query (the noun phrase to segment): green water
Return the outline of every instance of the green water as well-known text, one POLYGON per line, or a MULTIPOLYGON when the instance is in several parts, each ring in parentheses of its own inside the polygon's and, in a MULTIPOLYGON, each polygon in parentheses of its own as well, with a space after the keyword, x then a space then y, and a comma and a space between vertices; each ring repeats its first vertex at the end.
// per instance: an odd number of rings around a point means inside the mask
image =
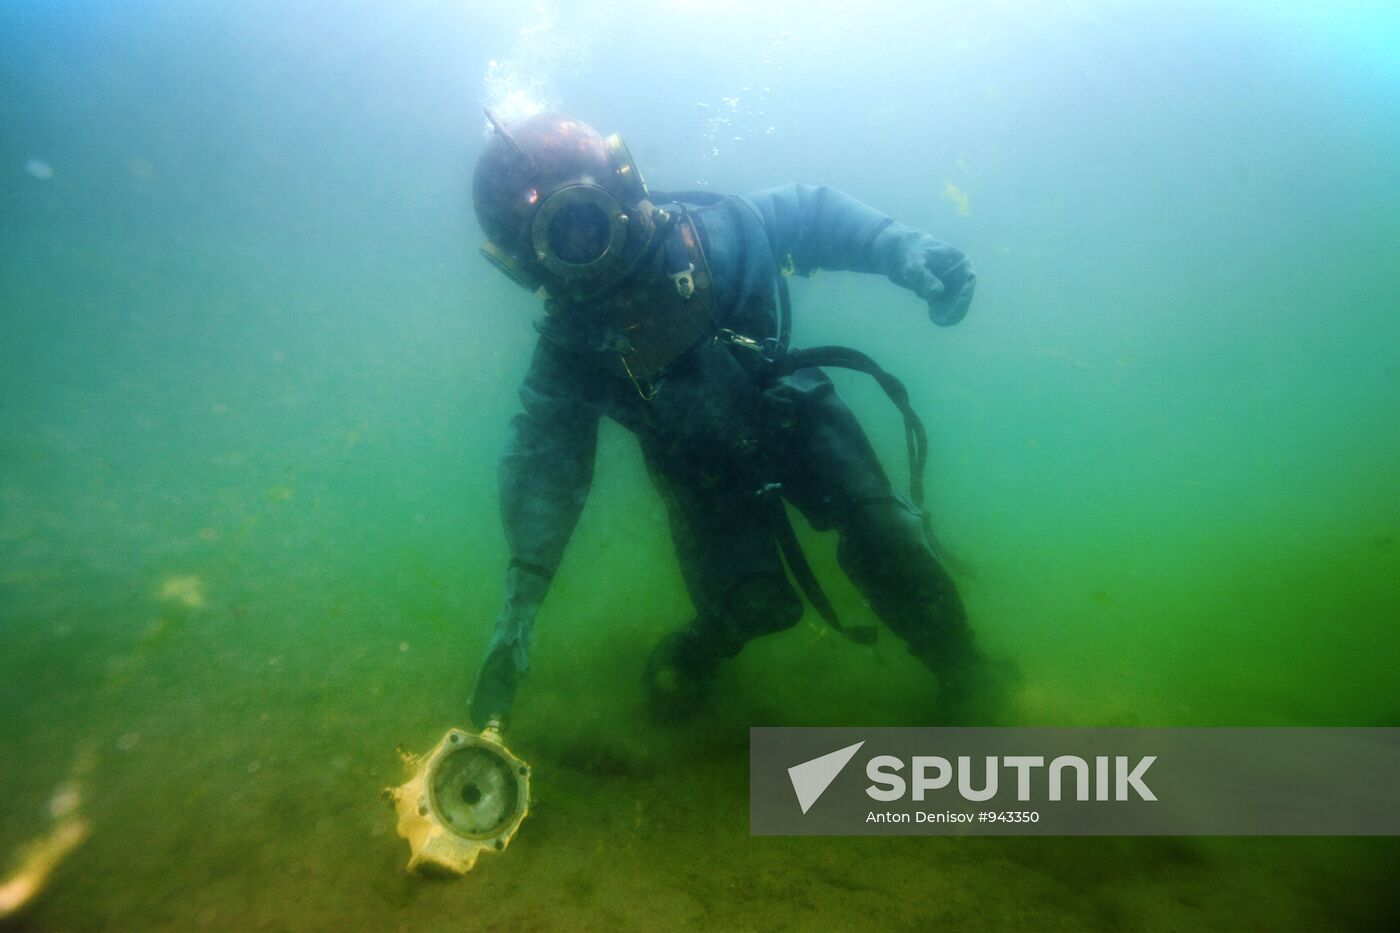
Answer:
MULTIPOLYGON (((888 634, 873 651, 833 639, 811 614, 796 630, 755 643, 722 674, 715 705, 695 726, 665 731, 646 720, 639 679, 646 651, 689 612, 661 512, 630 436, 605 424, 594 491, 537 628, 535 671, 523 690, 509 743, 535 767, 536 806, 510 850, 455 884, 414 881, 379 788, 402 780, 395 744, 422 751, 457 723, 496 611, 507 554, 497 520, 495 464, 534 340, 532 299, 479 260, 468 191, 486 104, 522 89, 626 138, 653 185, 743 191, 794 181, 831 184, 967 250, 981 276, 971 316, 952 331, 930 327, 917 300, 881 280, 836 273, 795 281, 795 342, 857 345, 907 381, 933 435, 929 502, 942 537, 968 567, 960 581, 981 637, 1025 673, 1019 719, 1033 725, 1400 725, 1400 104, 1400 18, 1383 3, 1298 9, 1178 3, 1153 13, 1093 2, 985 9, 828 3, 333 4, 13 3, 0 4, 0 781, 0 866, 48 827, 53 788, 77 774, 90 833, 13 925, 23 929, 422 929, 680 928, 1384 929, 1399 926, 1393 841, 1354 839, 764 839, 747 835, 747 725, 910 725, 926 721, 934 686, 888 634)), ((835 377, 902 482, 899 419, 871 384, 835 377)), ((813 561, 847 620, 868 618, 825 536, 805 534, 813 561)))

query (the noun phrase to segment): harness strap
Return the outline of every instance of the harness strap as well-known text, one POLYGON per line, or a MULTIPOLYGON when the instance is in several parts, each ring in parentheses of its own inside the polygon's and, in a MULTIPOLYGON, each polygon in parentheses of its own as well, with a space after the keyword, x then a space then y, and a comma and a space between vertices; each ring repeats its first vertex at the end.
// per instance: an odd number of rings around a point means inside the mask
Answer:
MULTIPOLYGON (((923 511, 924 477, 928 453, 927 433, 922 421, 912 407, 907 389, 899 379, 883 369, 870 356, 852 348, 836 346, 818 346, 790 351, 767 365, 767 374, 774 379, 790 375, 800 369, 814 367, 834 367, 855 370, 872 376, 899 411, 904 421, 910 473, 910 495, 914 505, 923 511)), ((924 521, 926 528, 929 523, 925 515, 924 521)))
POLYGON ((811 367, 831 367, 851 369, 872 376, 898 410, 904 420, 910 479, 910 499, 919 512, 922 526, 929 544, 941 562, 964 574, 968 571, 939 541, 924 505, 925 477, 928 454, 927 433, 922 421, 912 407, 907 389, 899 379, 886 371, 867 355, 852 348, 837 346, 819 346, 790 351, 782 357, 768 363, 765 374, 774 379, 789 375, 799 369, 811 367))
POLYGON ((765 496, 769 503, 769 519, 782 554, 797 583, 824 621, 844 637, 856 644, 871 645, 877 643, 878 631, 874 626, 844 626, 807 560, 792 526, 791 521, 779 497, 765 496))

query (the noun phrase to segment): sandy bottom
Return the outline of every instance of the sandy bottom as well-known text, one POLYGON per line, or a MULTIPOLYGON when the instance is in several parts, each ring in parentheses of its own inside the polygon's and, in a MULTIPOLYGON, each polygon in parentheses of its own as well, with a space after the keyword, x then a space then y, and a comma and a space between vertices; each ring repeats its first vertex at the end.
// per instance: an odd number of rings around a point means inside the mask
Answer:
MULTIPOLYGON (((1400 903, 1393 884, 1400 842, 1385 839, 757 838, 748 835, 748 725, 917 724, 933 695, 928 675, 894 646, 860 656, 813 624, 756 643, 722 673, 708 714, 689 727, 662 729, 645 717, 639 675, 658 623, 613 620, 614 629, 591 641, 561 629, 545 633, 508 742, 535 769, 533 811, 509 850, 484 856, 471 876, 450 882, 420 880, 404 873, 408 850, 379 791, 405 779, 395 746, 423 752, 463 716, 474 661, 450 612, 405 623, 393 594, 326 595, 332 588, 245 590, 215 599, 182 582, 174 597, 152 599, 150 585, 133 586, 126 603, 103 591, 48 605, 57 589, 32 587, 0 659, 0 782, 7 799, 0 831, 0 863, 52 828, 55 788, 73 786, 64 803, 90 830, 23 911, 0 927, 39 930, 388 930, 713 929, 1400 930, 1400 903)), ((1105 716, 1101 695, 1051 703, 1058 690, 1032 684, 1043 724, 1085 724, 1105 716)), ((1176 724, 1129 699, 1109 724, 1176 724)))
MULTIPOLYGON (((645 722, 631 677, 616 685, 615 706, 580 704, 580 681, 538 670, 525 720, 510 736, 513 749, 533 763, 536 797, 531 815, 509 851, 484 858, 468 878, 450 882, 420 880, 404 874, 407 849, 378 790, 403 779, 394 744, 425 751, 440 733, 440 705, 409 664, 357 679, 344 667, 317 681, 309 655, 296 659, 262 653, 185 654, 185 667, 150 665, 125 688, 148 700, 137 707, 89 711, 113 719, 84 789, 91 837, 57 868, 47 887, 7 929, 215 930, 890 929, 1238 930, 1395 929, 1400 923, 1392 881, 1400 850, 1396 841, 1359 839, 753 838, 747 831, 747 717, 773 722, 784 717, 754 689, 767 658, 743 659, 723 680, 734 700, 695 726, 664 731, 645 722)), ((14 748, 32 768, 5 767, 14 800, 42 803, 69 733, 35 727, 14 748)), ((920 694, 895 679, 894 696, 849 712, 854 720, 878 714, 883 702, 910 703, 920 694)), ((6 827, 7 848, 43 823, 16 812, 6 827)), ((810 717, 820 720, 841 705, 837 692, 812 693, 810 717)))

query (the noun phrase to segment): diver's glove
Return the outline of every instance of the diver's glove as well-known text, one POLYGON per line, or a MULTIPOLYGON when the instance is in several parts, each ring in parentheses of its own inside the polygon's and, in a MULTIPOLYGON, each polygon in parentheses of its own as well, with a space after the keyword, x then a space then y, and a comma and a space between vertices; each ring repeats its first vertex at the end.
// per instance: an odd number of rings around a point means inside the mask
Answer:
POLYGON ((871 257, 875 268, 888 276, 894 283, 912 291, 927 302, 931 321, 938 326, 950 326, 959 322, 966 314, 975 291, 976 274, 969 259, 962 251, 925 233, 898 223, 892 223, 877 235, 871 245, 871 257))
POLYGON ((469 704, 471 719, 479 730, 493 720, 507 722, 512 710, 519 678, 528 673, 530 636, 534 620, 543 602, 551 579, 537 570, 513 562, 507 573, 504 604, 496 622, 493 635, 477 677, 469 704))

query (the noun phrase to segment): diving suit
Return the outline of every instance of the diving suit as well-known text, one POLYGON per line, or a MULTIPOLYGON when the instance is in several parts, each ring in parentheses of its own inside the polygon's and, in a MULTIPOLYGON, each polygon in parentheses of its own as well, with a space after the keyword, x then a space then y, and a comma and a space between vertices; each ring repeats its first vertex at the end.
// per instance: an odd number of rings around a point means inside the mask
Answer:
POLYGON ((783 565, 799 570, 783 502, 791 503, 816 529, 837 531, 839 564, 881 619, 940 680, 940 703, 955 717, 985 668, 956 586, 937 556, 919 505, 894 488, 861 427, 820 366, 780 365, 787 350, 787 293, 780 271, 808 274, 819 269, 882 274, 926 300, 933 323, 949 326, 963 319, 977 279, 964 253, 828 187, 788 185, 741 197, 650 192, 618 136, 605 139, 579 120, 544 113, 509 127, 488 112, 495 128, 477 164, 473 194, 489 260, 544 300, 546 313, 499 465, 500 504, 510 555, 504 602, 469 704, 477 727, 509 720, 519 677, 528 670, 530 632, 592 484, 599 418, 607 416, 637 435, 649 473, 661 495, 695 617, 654 647, 644 677, 655 708, 664 715, 695 708, 717 666, 755 638, 795 626, 805 608, 783 565))

